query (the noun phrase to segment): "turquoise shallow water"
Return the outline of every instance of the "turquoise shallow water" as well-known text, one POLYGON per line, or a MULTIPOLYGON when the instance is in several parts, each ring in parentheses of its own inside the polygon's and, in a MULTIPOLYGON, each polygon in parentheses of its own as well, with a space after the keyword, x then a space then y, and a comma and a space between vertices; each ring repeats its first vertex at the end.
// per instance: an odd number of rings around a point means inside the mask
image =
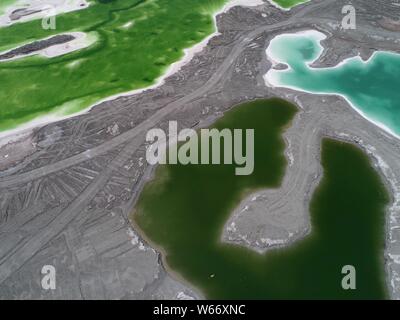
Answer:
POLYGON ((289 68, 285 70, 270 70, 265 77, 270 84, 277 86, 288 87, 299 90, 320 94, 339 94, 343 96, 352 104, 354 108, 370 120, 400 137, 400 55, 388 52, 376 52, 368 61, 364 61, 359 57, 354 57, 344 61, 336 67, 326 68, 311 68, 309 65, 322 54, 323 49, 320 42, 325 36, 317 31, 310 31, 299 34, 289 34, 281 35, 272 40, 267 52, 268 56, 277 62, 288 64, 289 68))

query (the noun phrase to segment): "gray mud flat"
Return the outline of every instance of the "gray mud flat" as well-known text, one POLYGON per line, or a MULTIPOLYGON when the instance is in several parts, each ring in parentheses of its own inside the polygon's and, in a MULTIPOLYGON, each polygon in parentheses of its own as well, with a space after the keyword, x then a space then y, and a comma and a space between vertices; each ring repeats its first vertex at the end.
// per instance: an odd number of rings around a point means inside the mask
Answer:
POLYGON ((145 162, 145 134, 152 127, 166 127, 169 120, 178 120, 180 127, 206 127, 238 103, 258 98, 281 97, 297 104, 300 109, 292 125, 285 134, 289 165, 281 189, 260 191, 255 200, 245 199, 242 205, 251 204, 251 215, 242 215, 235 211, 227 224, 236 223, 236 232, 225 230, 223 239, 261 251, 270 248, 260 238, 283 240, 287 245, 309 232, 308 200, 321 177, 319 161, 321 138, 327 136, 351 141, 365 150, 377 167, 393 197, 392 205, 388 208, 385 258, 388 288, 392 298, 400 299, 400 218, 398 198, 400 183, 400 141, 363 119, 340 97, 305 94, 289 90, 266 87, 263 76, 271 66, 264 53, 269 41, 278 34, 316 28, 328 36, 323 44, 327 49, 317 64, 324 67, 335 65, 345 58, 359 54, 366 58, 376 50, 400 51, 400 35, 390 23, 400 17, 400 7, 388 1, 366 0, 352 0, 357 12, 357 27, 355 31, 341 30, 341 8, 349 2, 340 0, 316 0, 284 12, 268 4, 252 8, 236 7, 217 17, 219 34, 211 39, 206 47, 178 72, 167 79, 163 85, 139 94, 102 103, 86 114, 37 128, 30 133, 31 147, 16 143, 12 157, 4 158, 11 145, 0 147, 1 166, 0 179, 0 298, 87 299, 175 299, 200 296, 194 290, 165 272, 159 253, 152 249, 131 227, 128 218, 143 186, 155 169, 145 162), (41 267, 48 264, 54 265, 57 271, 57 289, 46 291, 41 288, 41 267), (270 217, 277 217, 282 210, 288 211, 287 220, 265 228, 258 228, 268 223, 270 217))

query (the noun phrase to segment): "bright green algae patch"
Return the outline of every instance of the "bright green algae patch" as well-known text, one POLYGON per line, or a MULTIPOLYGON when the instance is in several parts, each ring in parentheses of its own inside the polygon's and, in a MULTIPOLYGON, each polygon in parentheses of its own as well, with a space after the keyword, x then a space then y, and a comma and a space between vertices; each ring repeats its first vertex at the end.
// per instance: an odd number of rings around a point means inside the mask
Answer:
POLYGON ((207 298, 229 299, 252 298, 258 299, 333 298, 353 299, 362 298, 385 298, 383 261, 384 231, 384 210, 388 197, 378 175, 371 166, 366 156, 358 149, 351 145, 324 139, 322 149, 322 164, 324 168, 324 176, 311 201, 312 233, 288 248, 269 251, 262 256, 248 249, 221 243, 220 239, 223 226, 228 219, 231 211, 250 190, 278 187, 281 182, 286 164, 282 131, 289 124, 295 113, 295 106, 281 100, 273 99, 246 103, 229 112, 214 126, 219 129, 228 128, 255 128, 255 170, 252 176, 234 176, 234 165, 172 165, 159 167, 153 181, 147 184, 139 200, 133 219, 148 239, 164 251, 167 265, 203 292, 207 298), (343 265, 354 265, 357 271, 357 290, 344 291, 341 287, 343 265))
POLYGON ((169 65, 182 57, 184 48, 191 47, 213 32, 214 24, 211 11, 222 6, 225 0, 116 0, 110 1, 98 0, 87 9, 77 11, 58 16, 56 20, 57 30, 43 30, 39 20, 18 24, 5 28, 0 28, 0 50, 8 49, 12 46, 16 47, 23 43, 61 33, 79 31, 90 33, 98 37, 96 44, 86 49, 55 58, 30 57, 9 62, 0 62, 0 77, 2 86, 0 92, 0 130, 7 129, 36 116, 59 108, 66 114, 86 107, 102 98, 130 90, 149 86, 164 72, 169 65), (68 101, 69 108, 64 107, 68 101))
POLYGON ((321 55, 323 50, 319 42, 325 38, 320 32, 310 31, 303 34, 287 34, 281 35, 272 40, 266 53, 276 61, 287 64, 291 67, 286 70, 270 70, 265 77, 272 85, 292 88, 296 90, 301 90, 314 93, 327 94, 336 94, 344 96, 354 107, 368 119, 384 127, 389 131, 400 136, 400 55, 388 52, 376 52, 368 62, 362 61, 360 57, 356 57, 346 60, 338 66, 331 68, 320 68, 310 67, 311 63, 321 55))
MULTIPOLYGON (((166 71, 167 67, 182 57, 184 48, 188 48, 199 42, 214 31, 214 23, 212 15, 228 1, 226 0, 94 0, 87 9, 71 12, 56 17, 56 30, 44 30, 41 25, 41 20, 20 23, 4 28, 0 28, 0 51, 8 50, 30 42, 66 32, 85 32, 97 38, 97 42, 88 48, 51 59, 36 56, 20 59, 10 62, 0 62, 0 78, 1 82, 0 97, 0 131, 12 128, 35 117, 53 112, 60 116, 71 114, 84 109, 102 99, 116 94, 150 86, 166 71)), ((296 1, 278 1, 284 6, 296 1)))

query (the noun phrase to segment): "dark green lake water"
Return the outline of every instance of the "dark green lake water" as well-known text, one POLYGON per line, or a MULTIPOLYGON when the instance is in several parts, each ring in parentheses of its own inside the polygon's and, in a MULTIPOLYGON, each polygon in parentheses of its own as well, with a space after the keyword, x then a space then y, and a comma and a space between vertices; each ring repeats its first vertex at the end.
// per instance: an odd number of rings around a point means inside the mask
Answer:
POLYGON ((322 146, 322 162, 324 169, 324 178, 313 196, 311 204, 312 234, 288 248, 273 250, 261 255, 244 248, 220 243, 222 229, 232 210, 249 190, 260 188, 278 187, 285 171, 284 142, 281 137, 282 132, 290 123, 296 111, 294 106, 281 100, 274 99, 251 102, 237 107, 216 123, 215 128, 255 128, 255 170, 251 176, 234 176, 234 165, 168 165, 158 167, 155 179, 146 186, 139 200, 133 220, 149 240, 166 254, 165 260, 169 268, 200 289, 207 298, 230 299, 278 299, 315 298, 319 299, 340 298, 346 299, 369 298, 386 298, 383 258, 384 234, 384 209, 388 196, 378 176, 363 153, 352 145, 325 139, 322 146), (341 287, 343 265, 353 265, 356 269, 357 290, 347 291, 341 287))
POLYGON ((327 37, 314 29, 300 33, 279 35, 272 40, 267 50, 267 55, 275 61, 285 64, 289 67, 284 70, 270 69, 265 77, 268 82, 274 86, 283 87, 319 94, 331 94, 343 96, 352 106, 358 112, 370 121, 395 135, 400 137, 400 55, 396 53, 380 51, 376 51, 368 61, 364 61, 358 56, 347 59, 334 67, 319 68, 311 66, 313 62, 320 58, 324 51, 321 42, 327 37))

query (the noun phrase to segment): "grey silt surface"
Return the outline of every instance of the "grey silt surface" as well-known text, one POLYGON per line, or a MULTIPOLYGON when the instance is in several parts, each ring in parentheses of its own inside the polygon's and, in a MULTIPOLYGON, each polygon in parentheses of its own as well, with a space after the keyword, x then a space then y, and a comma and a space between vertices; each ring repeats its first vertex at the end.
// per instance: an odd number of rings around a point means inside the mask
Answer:
MULTIPOLYGON (((280 189, 260 191, 247 199, 234 211, 222 234, 223 239, 263 252, 274 245, 287 245, 310 232, 308 202, 321 177, 319 160, 321 137, 329 136, 353 142, 368 152, 392 195, 398 194, 400 183, 399 141, 361 117, 341 97, 304 94, 290 90, 267 87, 262 77, 271 66, 264 53, 269 42, 276 34, 312 29, 324 32, 328 37, 324 44, 327 48, 317 65, 324 67, 335 65, 345 58, 359 54, 366 58, 375 50, 399 51, 400 37, 392 20, 400 16, 400 7, 385 1, 352 1, 358 13, 356 32, 340 30, 341 8, 347 1, 322 0, 308 3, 284 12, 268 4, 252 8, 236 7, 217 17, 219 34, 213 37, 205 48, 178 72, 166 79, 162 85, 139 94, 119 98, 99 104, 88 113, 47 125, 25 133, 22 141, 0 147, 0 217, 0 298, 87 299, 174 299, 187 297, 200 298, 197 291, 166 273, 159 253, 149 246, 130 225, 128 217, 143 186, 155 170, 145 162, 145 133, 153 127, 166 127, 169 120, 178 120, 180 128, 208 126, 238 103, 257 98, 282 97, 296 103, 300 109, 284 136, 287 144, 286 153, 289 164, 280 189), (55 265, 57 272, 57 290, 42 291, 40 269, 47 264, 55 265), (247 206, 249 214, 244 215, 242 209, 247 206)), ((392 207, 388 208, 386 249, 385 254, 388 285, 392 298, 400 298, 400 251, 399 206, 393 195, 392 207)))

